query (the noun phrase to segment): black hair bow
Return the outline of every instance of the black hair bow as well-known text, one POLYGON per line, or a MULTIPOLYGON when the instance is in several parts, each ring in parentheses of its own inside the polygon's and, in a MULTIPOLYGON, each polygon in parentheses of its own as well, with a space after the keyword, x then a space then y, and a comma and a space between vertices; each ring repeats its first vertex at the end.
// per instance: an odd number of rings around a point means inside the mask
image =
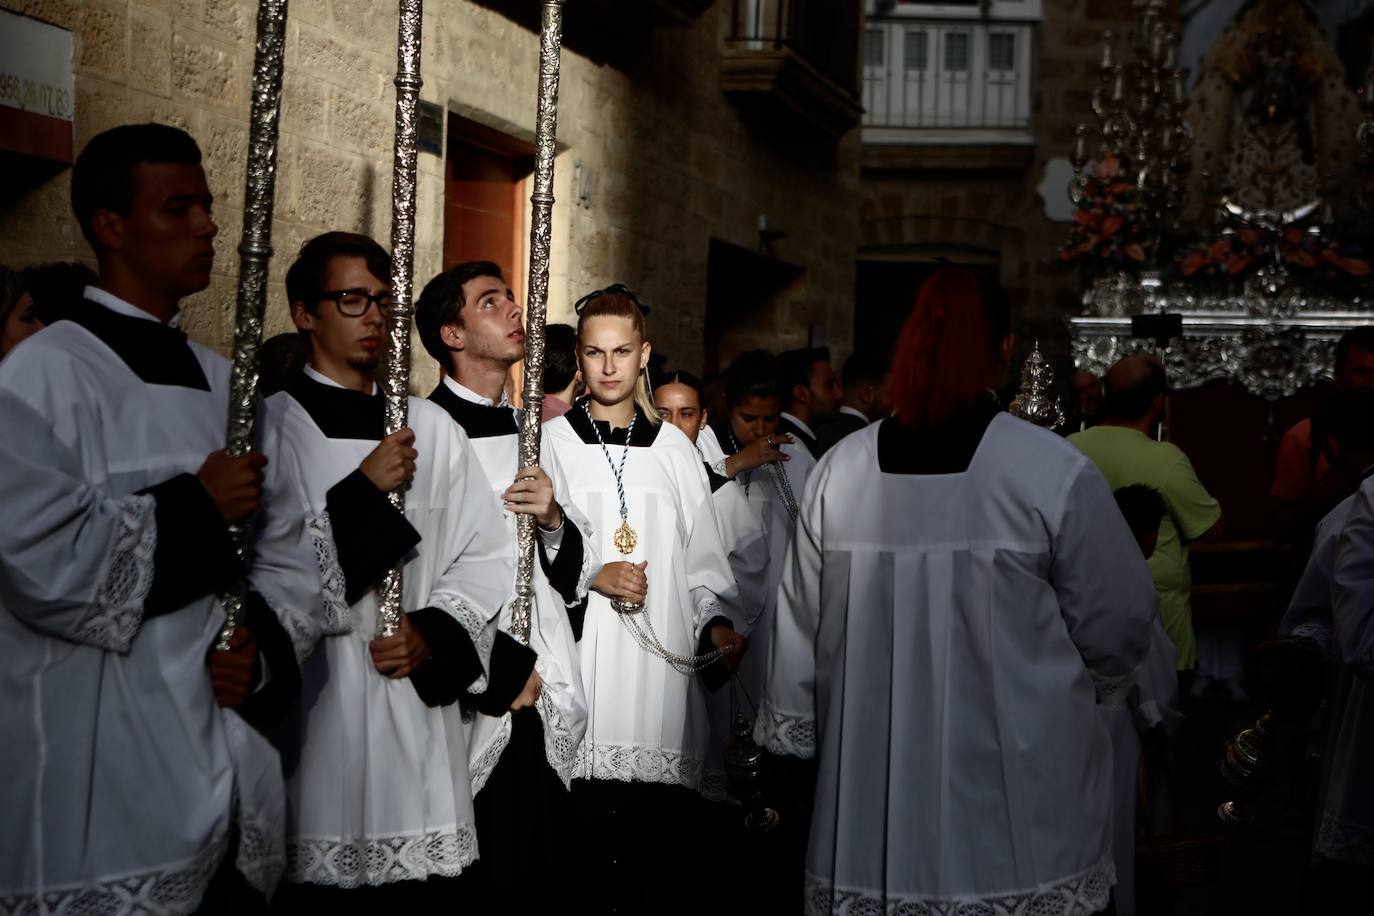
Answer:
POLYGON ((587 303, 603 295, 618 294, 630 299, 639 309, 642 315, 647 316, 650 311, 649 307, 639 299, 637 295, 625 285, 620 283, 615 283, 605 288, 591 292, 579 299, 574 305, 575 314, 580 315, 587 303))

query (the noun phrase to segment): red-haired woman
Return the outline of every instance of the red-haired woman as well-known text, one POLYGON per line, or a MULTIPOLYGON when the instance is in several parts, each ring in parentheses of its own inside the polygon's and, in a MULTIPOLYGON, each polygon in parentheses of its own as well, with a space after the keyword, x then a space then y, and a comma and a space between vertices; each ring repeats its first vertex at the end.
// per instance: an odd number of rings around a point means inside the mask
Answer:
POLYGON ((946 267, 927 280, 896 345, 892 382, 896 416, 845 438, 824 456, 808 482, 780 585, 766 691, 755 734, 772 751, 819 760, 806 871, 807 913, 994 911, 1074 916, 1105 908, 1113 881, 1111 834, 1111 749, 1098 698, 1122 692, 1148 649, 1155 600, 1149 572, 1104 480, 1089 461, 1057 436, 1002 413, 990 393, 1006 372, 1011 344, 1006 298, 985 294, 972 274, 946 267))

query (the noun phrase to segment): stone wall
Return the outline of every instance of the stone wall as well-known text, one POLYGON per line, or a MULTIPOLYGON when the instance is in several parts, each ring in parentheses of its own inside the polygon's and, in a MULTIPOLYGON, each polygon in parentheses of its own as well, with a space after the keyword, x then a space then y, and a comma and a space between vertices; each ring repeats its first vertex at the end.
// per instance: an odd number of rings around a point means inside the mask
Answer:
MULTIPOLYGON (((1023 338, 1038 337, 1051 355, 1061 356, 1067 352, 1068 337, 1063 318, 1079 311, 1079 273, 1057 262, 1058 247, 1067 236, 1068 225, 1047 219, 1039 190, 1048 160, 1068 158, 1076 124, 1094 120, 1090 108, 1091 91, 1097 81, 1102 31, 1112 28, 1119 36, 1130 30, 1131 0, 1043 0, 1043 19, 1036 32, 1037 66, 1033 96, 1032 129, 1035 143, 1029 166, 1015 170, 943 171, 922 175, 881 172, 865 173, 862 181, 861 255, 867 250, 939 252, 952 259, 999 265, 1002 282, 1014 304, 1018 332, 1023 338)), ((1051 194, 1067 193, 1067 185, 1048 189, 1051 194)))
MULTIPOLYGON (((550 305, 552 320, 571 320, 571 303, 584 292, 617 280, 628 283, 655 307, 649 324, 656 346, 685 368, 701 367, 709 239, 757 249, 759 214, 787 233, 775 254, 807 270, 768 306, 765 320, 725 337, 723 359, 748 346, 784 347, 805 342, 808 326, 818 323, 840 353, 850 343, 858 222, 858 131, 838 143, 795 144, 758 128, 720 90, 720 49, 727 30, 728 4, 718 2, 691 26, 645 29, 641 66, 598 64, 570 50, 564 52, 550 305), (579 161, 593 180, 589 207, 573 201, 572 172, 579 161)), ((76 145, 115 124, 152 120, 183 126, 201 142, 220 227, 214 283, 186 306, 191 336, 225 352, 230 342, 241 214, 256 3, 238 0, 0 0, 0 6, 69 28, 76 34, 76 145)), ((268 333, 289 329, 281 275, 304 240, 325 229, 350 229, 389 239, 396 5, 368 0, 291 0, 289 18, 268 333)), ((529 134, 535 118, 538 35, 467 0, 431 0, 425 5, 422 98, 479 121, 529 134)), ((0 263, 16 266, 46 260, 92 257, 68 211, 69 172, 62 172, 0 213, 0 263)), ((443 234, 443 161, 421 154, 416 259, 417 287, 440 268, 443 234)), ((417 389, 433 384, 435 367, 417 346, 417 389)))

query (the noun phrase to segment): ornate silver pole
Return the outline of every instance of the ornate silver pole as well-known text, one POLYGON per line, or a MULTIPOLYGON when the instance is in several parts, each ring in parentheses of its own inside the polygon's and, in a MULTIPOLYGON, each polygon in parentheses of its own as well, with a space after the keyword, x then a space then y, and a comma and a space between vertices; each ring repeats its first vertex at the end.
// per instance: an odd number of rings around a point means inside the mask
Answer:
MULTIPOLYGON (((268 266, 271 255, 271 221, 273 208, 287 0, 259 0, 243 225, 239 248, 240 262, 227 427, 227 453, 238 457, 248 453, 254 444, 259 376, 259 348, 262 338, 268 266)), ((243 594, 239 589, 222 595, 226 616, 215 648, 226 651, 241 614, 243 594)), ((229 529, 240 561, 246 561, 249 546, 247 525, 237 524, 229 529)))
MULTIPOLYGON (((522 394, 524 414, 519 443, 519 469, 535 465, 539 461, 543 395, 542 382, 545 352, 544 334, 547 314, 554 167, 563 6, 564 0, 543 0, 541 10, 540 58, 534 183, 532 197, 530 292, 527 306, 523 390, 522 394)), ((536 518, 522 513, 517 517, 517 545, 516 598, 512 611, 511 634, 525 644, 529 642, 535 557, 536 518)))
MULTIPOLYGON (((392 303, 384 361, 382 387, 385 400, 386 434, 392 435, 407 425, 411 326, 413 316, 412 285, 416 208, 417 138, 416 129, 416 106, 422 82, 420 75, 422 0, 400 0, 396 86, 396 125, 392 205, 392 303)), ((380 596, 378 636, 385 638, 397 633, 401 614, 402 572, 399 564, 384 577, 380 596)), ((390 501, 399 510, 404 509, 404 493, 398 489, 389 494, 390 501)))

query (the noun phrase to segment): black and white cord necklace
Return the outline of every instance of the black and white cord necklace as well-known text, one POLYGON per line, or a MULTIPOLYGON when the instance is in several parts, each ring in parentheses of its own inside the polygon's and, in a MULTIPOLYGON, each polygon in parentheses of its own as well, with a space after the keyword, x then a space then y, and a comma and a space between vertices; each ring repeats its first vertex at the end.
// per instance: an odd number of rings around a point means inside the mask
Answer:
MULTIPOLYGON (((683 655, 671 652, 663 646, 657 636, 648 613, 644 613, 645 605, 612 598, 611 605, 638 645, 651 654, 662 659, 675 669, 684 674, 690 674, 703 669, 723 657, 732 647, 726 646, 701 655, 683 655)), ((625 462, 638 416, 636 411, 627 430, 625 448, 618 466, 612 459, 598 426, 592 417, 588 402, 583 402, 583 409, 594 430, 598 442, 615 478, 617 489, 621 522, 613 537, 614 546, 623 555, 630 555, 638 543, 637 532, 628 524, 628 510, 623 480, 625 462)))

